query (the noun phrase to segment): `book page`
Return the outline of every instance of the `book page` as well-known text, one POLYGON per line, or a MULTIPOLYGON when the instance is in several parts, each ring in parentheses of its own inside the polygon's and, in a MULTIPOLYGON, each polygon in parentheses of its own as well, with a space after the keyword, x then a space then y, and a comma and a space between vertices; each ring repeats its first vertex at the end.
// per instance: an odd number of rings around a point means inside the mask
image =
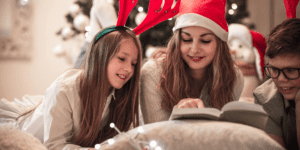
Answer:
POLYGON ((221 112, 217 109, 215 108, 174 108, 171 115, 169 120, 173 120, 188 119, 197 119, 214 120, 218 120, 219 117, 221 112))
POLYGON ((220 110, 223 112, 230 110, 231 111, 235 110, 250 111, 254 111, 258 112, 265 113, 265 112, 262 106, 260 105, 248 102, 237 101, 234 101, 230 102, 224 105, 222 109, 220 110))
POLYGON ((268 117, 267 113, 266 113, 261 105, 256 104, 247 102, 243 102, 235 101, 236 102, 231 102, 226 104, 222 109, 222 113, 220 116, 220 120, 225 121, 233 122, 248 125, 264 130, 268 117))

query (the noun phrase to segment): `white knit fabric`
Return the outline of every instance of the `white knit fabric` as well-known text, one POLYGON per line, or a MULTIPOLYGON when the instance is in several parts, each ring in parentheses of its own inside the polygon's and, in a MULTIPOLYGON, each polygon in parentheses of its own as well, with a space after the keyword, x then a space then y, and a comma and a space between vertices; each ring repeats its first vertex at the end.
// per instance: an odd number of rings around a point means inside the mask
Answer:
POLYGON ((227 42, 228 36, 228 32, 226 31, 220 26, 216 23, 210 19, 206 17, 202 16, 198 14, 192 13, 188 13, 190 14, 184 14, 180 16, 176 19, 175 25, 173 28, 173 32, 177 30, 178 29, 190 26, 197 26, 206 28, 210 30, 223 41, 227 42))

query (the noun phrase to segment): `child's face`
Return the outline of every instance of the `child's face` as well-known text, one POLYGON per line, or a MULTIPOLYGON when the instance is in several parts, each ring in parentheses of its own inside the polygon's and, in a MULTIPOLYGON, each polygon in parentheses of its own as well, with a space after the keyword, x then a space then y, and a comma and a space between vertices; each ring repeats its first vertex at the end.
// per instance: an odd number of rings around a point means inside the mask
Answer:
POLYGON ((212 61, 214 57, 216 50, 217 44, 216 37, 213 32, 205 28, 201 27, 193 26, 189 26, 191 27, 186 27, 182 29, 181 35, 181 46, 180 48, 182 57, 186 63, 187 63, 191 70, 192 71, 199 71, 205 69, 212 61))
MULTIPOLYGON (((276 85, 278 89, 286 100, 292 100, 294 99, 297 92, 300 88, 300 78, 294 80, 286 79, 282 72, 280 72, 279 78, 273 79, 273 81, 276 85)), ((300 56, 289 54, 287 55, 280 55, 276 56, 269 61, 269 66, 274 67, 279 69, 290 68, 300 68, 300 56)))
POLYGON ((118 52, 112 57, 108 64, 108 79, 111 86, 117 89, 119 89, 131 78, 134 73, 135 67, 137 63, 138 59, 138 49, 134 43, 133 39, 123 39, 120 44, 118 52))

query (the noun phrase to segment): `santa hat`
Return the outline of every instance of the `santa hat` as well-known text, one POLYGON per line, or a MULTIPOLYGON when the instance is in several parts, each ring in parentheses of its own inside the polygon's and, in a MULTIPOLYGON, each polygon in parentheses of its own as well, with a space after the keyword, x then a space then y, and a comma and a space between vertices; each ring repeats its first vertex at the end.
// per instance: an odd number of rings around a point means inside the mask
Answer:
POLYGON ((264 73, 264 69, 263 66, 265 65, 264 61, 264 57, 265 53, 266 45, 265 37, 260 33, 256 31, 250 30, 247 26, 240 24, 239 24, 234 23, 229 25, 229 31, 228 40, 228 44, 231 41, 235 39, 239 39, 243 41, 248 47, 252 49, 255 55, 255 66, 260 80, 263 80, 264 73))
POLYGON ((177 18, 173 31, 177 31, 176 30, 184 27, 193 26, 198 26, 206 28, 210 30, 223 41, 227 42, 228 34, 228 26, 225 17, 225 10, 226 0, 182 0, 180 4, 178 17, 177 18))
POLYGON ((265 65, 264 60, 265 51, 267 46, 266 45, 265 37, 260 33, 256 31, 250 30, 252 37, 253 46, 253 50, 255 54, 256 58, 256 68, 258 75, 259 79, 262 80, 263 80, 264 73, 264 69, 263 66, 265 65))

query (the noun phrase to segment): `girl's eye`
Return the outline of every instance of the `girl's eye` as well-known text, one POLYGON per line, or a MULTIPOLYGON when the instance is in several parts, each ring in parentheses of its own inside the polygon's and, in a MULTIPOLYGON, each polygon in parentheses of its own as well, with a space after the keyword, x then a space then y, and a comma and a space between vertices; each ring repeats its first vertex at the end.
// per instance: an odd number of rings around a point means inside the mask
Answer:
POLYGON ((210 40, 208 41, 202 40, 203 43, 210 43, 211 41, 210 40))
POLYGON ((185 42, 191 42, 193 40, 189 39, 182 39, 184 43, 185 42))
POLYGON ((136 66, 138 64, 132 64, 132 66, 136 66))
POLYGON ((119 60, 124 61, 126 59, 119 57, 118 58, 119 60))

